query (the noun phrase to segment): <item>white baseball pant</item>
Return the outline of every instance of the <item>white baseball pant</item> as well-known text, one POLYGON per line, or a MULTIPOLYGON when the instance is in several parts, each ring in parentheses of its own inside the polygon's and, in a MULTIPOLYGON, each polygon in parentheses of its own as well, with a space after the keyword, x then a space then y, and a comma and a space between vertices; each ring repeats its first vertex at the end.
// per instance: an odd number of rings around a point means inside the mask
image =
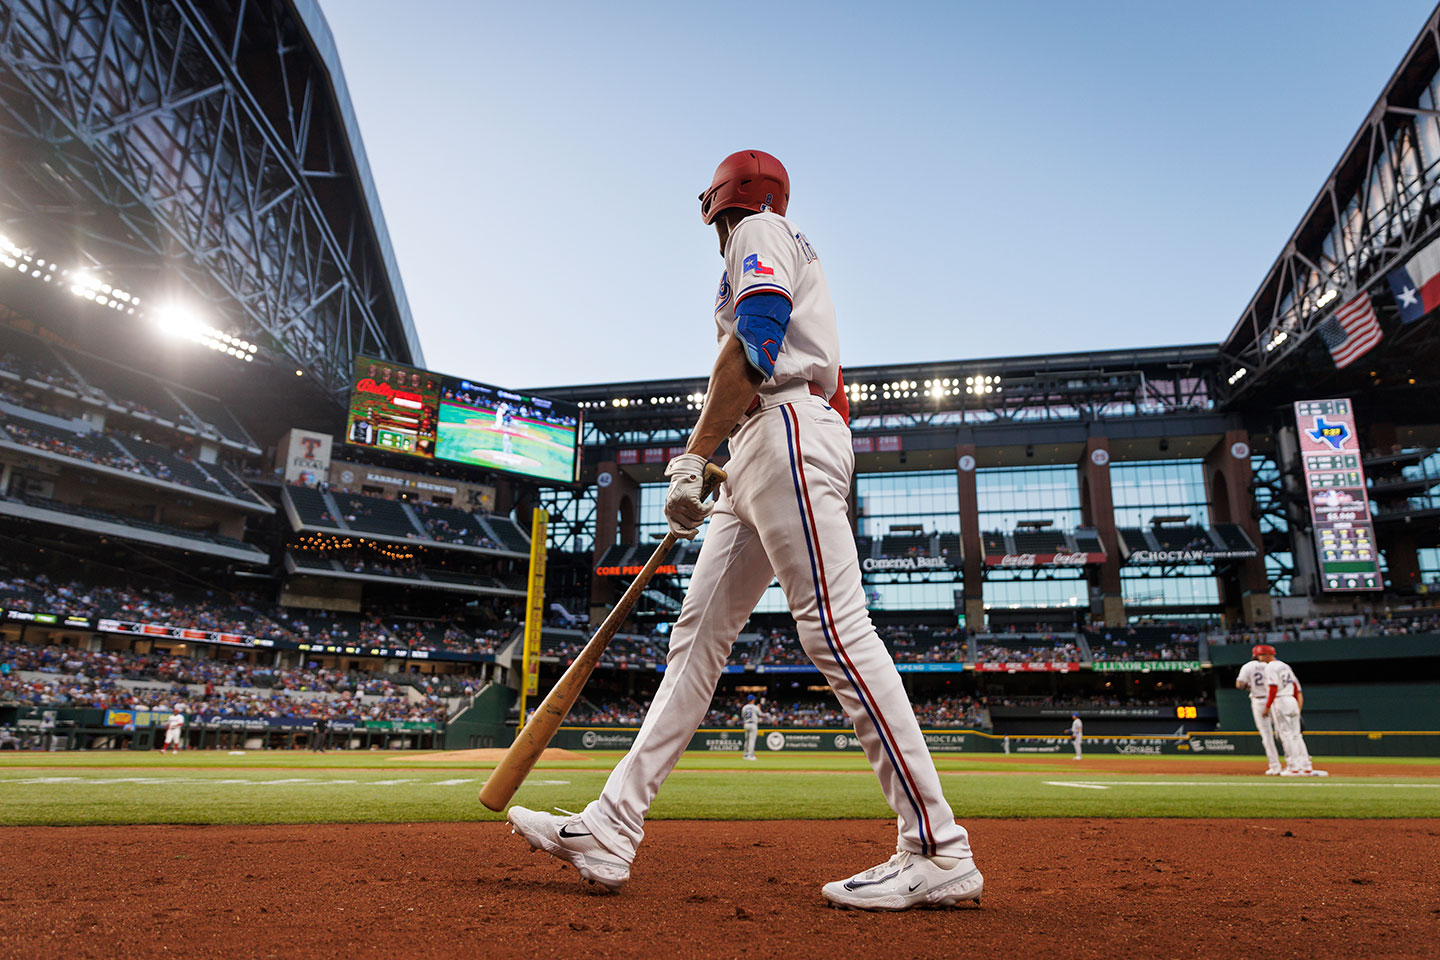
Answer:
POLYGON ((1312 762, 1301 733, 1300 708, 1294 696, 1278 696, 1271 707, 1271 717, 1274 721, 1275 729, 1280 738, 1284 750, 1286 765, 1290 770, 1303 772, 1312 769, 1312 762))
POLYGON ((1279 756, 1275 743, 1274 728, 1271 717, 1262 714, 1266 702, 1262 699, 1251 697, 1252 714, 1270 769, 1278 771, 1281 767, 1279 756))
POLYGON ((745 737, 745 742, 744 757, 754 757, 758 732, 758 727, 748 725, 744 727, 745 737))
POLYGON ((630 861, 643 838, 643 820, 658 790, 682 754, 709 707, 728 652, 774 576, 778 578, 797 624, 801 646, 825 677, 849 716, 899 824, 898 848, 915 853, 963 858, 971 855, 967 833, 955 820, 898 672, 869 619, 847 504, 854 464, 851 435, 844 421, 822 400, 808 395, 761 410, 749 418, 732 438, 729 477, 713 513, 670 644, 666 670, 634 744, 610 775, 601 796, 584 809, 583 824, 610 850, 630 861))

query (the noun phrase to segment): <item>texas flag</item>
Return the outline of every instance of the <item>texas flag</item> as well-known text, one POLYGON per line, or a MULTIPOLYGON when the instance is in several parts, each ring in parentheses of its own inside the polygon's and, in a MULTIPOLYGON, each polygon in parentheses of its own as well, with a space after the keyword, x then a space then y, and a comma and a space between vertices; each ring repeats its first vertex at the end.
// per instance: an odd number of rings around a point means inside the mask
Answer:
POLYGON ((742 261, 742 270, 743 274, 753 274, 765 276, 773 276, 774 269, 763 264, 758 254, 750 254, 742 261))
POLYGON ((1407 324, 1415 321, 1440 305, 1440 240, 1436 240, 1424 247, 1404 264, 1386 275, 1398 306, 1402 322, 1407 324))

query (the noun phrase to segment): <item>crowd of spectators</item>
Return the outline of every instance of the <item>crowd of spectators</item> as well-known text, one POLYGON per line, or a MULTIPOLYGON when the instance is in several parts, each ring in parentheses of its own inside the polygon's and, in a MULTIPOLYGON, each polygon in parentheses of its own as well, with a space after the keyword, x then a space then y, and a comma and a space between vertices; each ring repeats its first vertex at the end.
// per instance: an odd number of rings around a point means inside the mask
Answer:
POLYGON ((1440 614, 1432 610, 1404 611, 1384 610, 1338 616, 1317 617, 1291 621, 1283 621, 1269 628, 1252 628, 1212 632, 1207 635, 1208 642, 1217 644, 1236 643, 1251 645, 1259 643, 1279 643, 1336 639, 1365 636, 1395 636, 1440 632, 1440 614))
POLYGON ((504 549, 501 545, 474 527, 467 527, 451 522, 452 517, 436 515, 438 511, 423 501, 412 501, 411 506, 429 537, 438 542, 452 543, 496 550, 504 549))
MULTIPOLYGON (((797 699, 762 699, 756 701, 762 712, 762 727, 809 728, 850 728, 850 719, 834 700, 797 699)), ((922 726, 944 728, 975 728, 988 725, 983 700, 970 697, 946 697, 928 700, 915 704, 916 716, 922 726)), ((599 704, 582 699, 572 710, 566 722, 580 725, 603 726, 636 726, 642 722, 650 704, 628 697, 616 697, 599 704)), ((743 726, 740 716, 741 700, 717 697, 702 722, 702 727, 736 729, 743 726)))
POLYGON ((1076 635, 1042 633, 1038 634, 1016 634, 1012 635, 996 635, 978 634, 973 639, 975 650, 975 662, 1079 662, 1083 656, 1076 635))
POLYGON ((0 608, 92 618, 110 617, 114 619, 285 641, 317 643, 354 643, 420 650, 493 655, 511 634, 515 624, 506 622, 470 631, 456 624, 433 620, 365 618, 319 611, 297 611, 273 606, 255 594, 206 591, 183 596, 167 591, 130 589, 54 579, 42 573, 22 573, 0 565, 0 608))
POLYGON ((411 682, 401 685, 384 676, 328 670, 319 667, 277 668, 122 651, 83 651, 71 647, 0 643, 0 701, 34 706, 169 710, 178 704, 187 715, 387 720, 446 720, 447 698, 473 696, 479 684, 468 678, 402 678, 411 682))

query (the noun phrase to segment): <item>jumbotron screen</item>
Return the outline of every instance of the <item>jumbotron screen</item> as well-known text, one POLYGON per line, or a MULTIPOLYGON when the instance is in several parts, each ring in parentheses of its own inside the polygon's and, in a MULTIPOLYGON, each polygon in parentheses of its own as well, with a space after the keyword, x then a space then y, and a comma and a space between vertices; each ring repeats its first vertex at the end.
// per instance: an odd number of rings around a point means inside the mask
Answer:
POLYGON ((356 359, 345 436, 349 444, 430 458, 434 457, 441 377, 430 372, 390 362, 361 356, 356 359))
POLYGON ((358 357, 345 438, 350 444, 519 474, 541 480, 568 483, 576 481, 579 463, 580 411, 576 405, 364 357, 358 357))

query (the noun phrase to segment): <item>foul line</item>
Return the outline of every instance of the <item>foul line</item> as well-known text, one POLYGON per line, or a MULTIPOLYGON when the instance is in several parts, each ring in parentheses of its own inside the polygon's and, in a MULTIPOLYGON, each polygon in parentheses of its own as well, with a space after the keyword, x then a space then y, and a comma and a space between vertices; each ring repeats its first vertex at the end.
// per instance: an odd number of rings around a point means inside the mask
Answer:
POLYGON ((1044 781, 1048 785, 1077 788, 1107 790, 1119 786, 1216 787, 1242 788, 1257 787, 1399 788, 1440 789, 1440 783, 1382 783, 1360 782, 1323 782, 1311 779, 1298 780, 1233 782, 1215 781, 1108 781, 1104 782, 1086 781, 1044 781))

